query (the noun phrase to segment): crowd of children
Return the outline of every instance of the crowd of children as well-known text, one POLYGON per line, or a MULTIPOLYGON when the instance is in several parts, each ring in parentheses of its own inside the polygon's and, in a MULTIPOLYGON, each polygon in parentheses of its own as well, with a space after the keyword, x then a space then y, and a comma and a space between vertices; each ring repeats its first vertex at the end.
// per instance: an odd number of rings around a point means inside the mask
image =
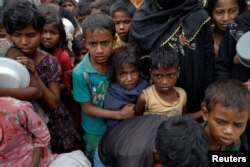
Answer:
POLYGON ((250 150, 250 91, 244 83, 250 79, 250 69, 240 63, 236 50, 236 43, 242 35, 250 30, 250 15, 245 0, 210 0, 206 1, 194 0, 56 0, 4 0, 1 7, 0 36, 0 57, 15 59, 26 67, 30 75, 30 85, 26 88, 0 88, 0 166, 68 166, 101 167, 110 166, 151 167, 155 165, 170 166, 178 164, 178 167, 191 166, 196 167, 207 166, 207 150, 216 151, 231 150, 229 151, 250 150))

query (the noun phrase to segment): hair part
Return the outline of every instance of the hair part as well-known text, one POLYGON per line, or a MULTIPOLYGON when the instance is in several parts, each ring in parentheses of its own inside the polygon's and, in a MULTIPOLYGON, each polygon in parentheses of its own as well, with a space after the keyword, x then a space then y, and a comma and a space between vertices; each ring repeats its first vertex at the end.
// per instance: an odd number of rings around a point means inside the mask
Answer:
POLYGON ((93 33, 96 30, 101 30, 105 29, 111 32, 112 36, 115 37, 115 35, 116 31, 114 22, 110 16, 104 13, 95 13, 97 14, 92 14, 88 16, 87 16, 82 25, 82 28, 84 37, 86 37, 86 34, 89 32, 93 33))
POLYGON ((133 66, 137 68, 139 72, 139 64, 140 64, 139 60, 138 55, 135 54, 135 50, 131 45, 127 44, 124 45, 114 50, 111 56, 110 61, 109 78, 110 82, 113 82, 117 80, 117 72, 118 74, 121 70, 121 69, 123 66, 128 64, 133 66))
POLYGON ((163 46, 161 47, 156 49, 150 53, 151 66, 151 70, 153 68, 162 68, 179 67, 179 60, 177 52, 172 48, 167 46, 163 46))
POLYGON ((161 123, 159 127, 156 135, 155 146, 156 151, 160 154, 160 160, 164 165, 172 167, 187 167, 185 166, 194 167, 206 167, 207 163, 207 156, 209 148, 208 140, 204 130, 201 125, 190 117, 180 116, 176 117, 171 117, 161 123))
POLYGON ((238 109, 238 113, 239 112, 247 111, 250 112, 250 92, 247 86, 242 84, 240 81, 232 79, 223 79, 215 82, 208 87, 205 92, 205 96, 203 100, 203 102, 209 113, 210 112, 211 112, 216 105, 219 104, 224 107, 229 108, 234 108, 238 109))
POLYGON ((110 10, 110 14, 113 18, 113 15, 117 12, 123 12, 130 16, 132 18, 134 14, 136 11, 136 7, 128 0, 117 0, 116 2, 111 5, 110 10))

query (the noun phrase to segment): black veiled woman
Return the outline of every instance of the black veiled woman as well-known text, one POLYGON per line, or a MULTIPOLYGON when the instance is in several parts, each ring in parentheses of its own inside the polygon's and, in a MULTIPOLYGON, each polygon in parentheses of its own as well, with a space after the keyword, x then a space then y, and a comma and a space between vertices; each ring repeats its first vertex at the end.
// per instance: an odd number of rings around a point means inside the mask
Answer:
MULTIPOLYGON (((143 73, 148 75, 149 67, 149 62, 147 55, 153 50, 159 47, 163 47, 166 45, 173 47, 178 52, 181 70, 177 85, 185 89, 187 93, 187 112, 191 113, 199 110, 200 106, 206 87, 213 81, 214 59, 214 54, 212 30, 210 24, 210 18, 207 12, 203 8, 206 6, 205 1, 201 0, 145 0, 142 6, 134 15, 131 25, 129 41, 136 46, 137 50, 141 56, 143 73)), ((197 117, 201 115, 196 115, 197 117)))

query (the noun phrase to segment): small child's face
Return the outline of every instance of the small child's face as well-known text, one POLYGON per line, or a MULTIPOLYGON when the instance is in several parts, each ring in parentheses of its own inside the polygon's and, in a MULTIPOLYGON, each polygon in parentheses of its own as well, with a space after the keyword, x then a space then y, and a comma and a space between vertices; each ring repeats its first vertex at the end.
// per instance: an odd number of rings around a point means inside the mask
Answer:
POLYGON ((33 55, 36 51, 40 44, 41 40, 41 32, 34 29, 31 24, 22 30, 15 31, 14 33, 10 34, 10 38, 18 49, 24 54, 27 56, 33 56, 33 55))
POLYGON ((115 23, 116 31, 116 32, 122 41, 126 42, 128 41, 128 37, 131 20, 131 17, 127 14, 125 12, 119 11, 120 12, 115 12, 113 16, 113 19, 115 23))
POLYGON ((165 93, 170 91, 175 85, 179 76, 179 68, 177 67, 164 68, 160 68, 156 67, 158 68, 153 68, 150 70, 151 74, 151 79, 152 79, 156 89, 158 93, 165 93))
POLYGON ((80 14, 82 15, 76 15, 76 18, 80 25, 81 24, 82 24, 85 19, 88 15, 80 14))
POLYGON ((44 27, 41 35, 42 39, 41 43, 44 47, 48 49, 52 49, 56 47, 58 45, 60 38, 59 32, 57 28, 51 24, 46 24, 44 27))
POLYGON ((212 144, 219 144, 223 146, 228 145, 234 143, 236 143, 239 138, 244 131, 248 120, 249 115, 249 111, 246 111, 238 112, 238 109, 233 107, 224 107, 220 104, 216 104, 212 110, 211 109, 210 114, 207 110, 202 118, 207 122, 207 126, 205 128, 206 134, 207 132, 210 141, 212 141, 212 144))
POLYGON ((114 38, 111 32, 112 31, 110 31, 106 29, 97 29, 92 32, 90 31, 86 32, 85 43, 85 45, 88 51, 89 51, 91 62, 93 65, 102 64, 106 64, 106 63, 112 52, 113 48, 115 44, 114 38))
POLYGON ((130 64, 126 64, 122 65, 121 69, 118 71, 117 72, 116 77, 117 75, 117 79, 120 85, 125 89, 130 90, 136 87, 137 84, 139 80, 139 73, 138 69, 134 66, 130 64))

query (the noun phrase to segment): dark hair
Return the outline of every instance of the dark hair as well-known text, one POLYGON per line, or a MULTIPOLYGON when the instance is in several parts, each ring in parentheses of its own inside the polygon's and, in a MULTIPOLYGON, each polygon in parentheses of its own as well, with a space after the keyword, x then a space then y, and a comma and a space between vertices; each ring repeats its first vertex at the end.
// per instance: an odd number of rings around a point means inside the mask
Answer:
POLYGON ((102 10, 100 11, 109 15, 110 13, 110 3, 106 0, 97 0, 93 2, 92 2, 90 6, 91 10, 94 9, 99 9, 102 10))
POLYGON ((77 4, 76 11, 76 15, 89 15, 91 12, 91 8, 90 7, 91 1, 85 1, 87 2, 83 1, 85 2, 81 2, 77 4))
POLYGON ((43 28, 45 23, 45 19, 43 15, 39 12, 33 4, 27 1, 13 1, 7 5, 4 10, 2 20, 3 25, 5 28, 8 34, 11 34, 16 31, 25 29, 29 24, 32 24, 32 26, 36 31, 40 31, 41 32, 43 28))
MULTIPOLYGON (((208 0, 207 3, 207 9, 210 15, 211 17, 212 15, 212 13, 214 9, 215 5, 218 0, 208 0)), ((247 8, 247 5, 246 0, 237 0, 239 8, 239 14, 243 13, 247 8)))
POLYGON ((156 49, 150 53, 151 67, 152 68, 159 68, 157 67, 164 68, 175 67, 179 67, 179 59, 176 51, 173 49, 167 46, 163 46, 161 47, 156 49))
POLYGON ((247 111, 249 112, 250 108, 250 92, 247 87, 248 86, 243 85, 240 81, 232 79, 223 79, 215 82, 208 87, 205 92, 205 96, 203 101, 209 113, 210 112, 211 112, 216 105, 219 104, 223 106, 224 107, 233 107, 238 109, 238 112, 247 111))
POLYGON ((75 0, 59 0, 59 4, 58 2, 59 6, 62 6, 63 4, 64 3, 69 2, 73 4, 75 7, 76 5, 77 4, 75 0))
POLYGON ((110 16, 111 14, 112 18, 115 13, 120 11, 125 13, 131 17, 131 19, 136 11, 136 7, 128 0, 117 0, 116 2, 111 5, 110 10, 110 16))
POLYGON ((105 29, 110 31, 113 37, 115 37, 116 29, 115 31, 115 26, 114 22, 110 16, 104 13, 95 13, 97 14, 92 14, 88 16, 87 17, 84 21, 82 25, 82 28, 84 37, 86 37, 86 33, 89 32, 93 32, 98 29, 105 29))
POLYGON ((156 135, 155 146, 156 151, 159 153, 161 164, 171 167, 207 167, 207 156, 209 148, 207 137, 204 130, 200 124, 196 121, 189 117, 177 116, 179 117, 171 117, 161 123, 159 127, 156 135))
MULTIPOLYGON (((44 25, 51 25, 58 30, 59 34, 59 44, 57 45, 58 47, 63 49, 67 49, 66 34, 63 23, 59 15, 57 15, 59 14, 55 12, 53 13, 48 13, 45 15, 46 19, 46 24, 44 25)), ((41 44, 40 43, 41 48, 51 53, 51 50, 49 50, 46 48, 41 44)))
POLYGON ((139 60, 138 55, 135 54, 135 50, 134 49, 131 45, 127 44, 115 49, 112 54, 110 60, 109 78, 110 82, 113 82, 117 80, 116 74, 120 72, 120 68, 121 69, 123 65, 127 64, 131 65, 135 67, 139 70, 139 60))

